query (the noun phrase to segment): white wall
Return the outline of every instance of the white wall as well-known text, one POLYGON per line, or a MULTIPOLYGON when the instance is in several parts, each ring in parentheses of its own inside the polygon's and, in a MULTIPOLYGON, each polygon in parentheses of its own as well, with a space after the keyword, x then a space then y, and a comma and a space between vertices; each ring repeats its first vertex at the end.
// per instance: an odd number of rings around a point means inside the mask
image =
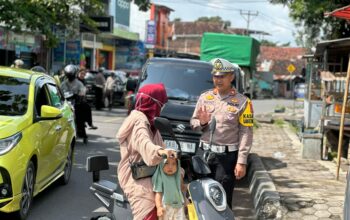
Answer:
POLYGON ((133 3, 131 3, 130 14, 130 20, 129 31, 139 33, 140 39, 141 41, 145 41, 146 35, 146 30, 147 26, 146 22, 150 19, 150 10, 146 11, 148 12, 139 11, 138 6, 133 3))

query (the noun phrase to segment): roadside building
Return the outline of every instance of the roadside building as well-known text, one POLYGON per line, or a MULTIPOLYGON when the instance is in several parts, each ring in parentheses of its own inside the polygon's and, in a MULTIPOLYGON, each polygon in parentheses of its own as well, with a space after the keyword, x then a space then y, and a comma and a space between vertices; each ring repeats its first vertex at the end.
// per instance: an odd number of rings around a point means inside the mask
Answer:
POLYGON ((7 30, 0 26, 0 65, 5 66, 9 66, 13 63, 15 59, 20 58, 24 63, 24 68, 30 68, 35 64, 39 63, 44 66, 46 65, 46 51, 43 45, 43 36, 39 34, 32 33, 26 32, 15 32, 7 30))
POLYGON ((306 62, 301 58, 308 51, 304 48, 280 47, 260 46, 260 54, 257 60, 257 72, 254 78, 258 80, 254 83, 256 84, 255 90, 257 93, 263 89, 268 90, 273 93, 273 96, 279 97, 290 98, 294 98, 294 86, 305 81, 304 77, 305 73, 306 62))

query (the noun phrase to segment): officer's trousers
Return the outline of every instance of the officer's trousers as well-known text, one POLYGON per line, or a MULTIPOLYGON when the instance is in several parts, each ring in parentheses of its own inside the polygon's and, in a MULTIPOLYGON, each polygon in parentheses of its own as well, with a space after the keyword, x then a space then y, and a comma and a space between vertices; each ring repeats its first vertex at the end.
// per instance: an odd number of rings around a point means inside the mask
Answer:
MULTIPOLYGON (((219 182, 223 187, 226 193, 227 202, 230 208, 231 207, 232 209, 232 199, 235 182, 236 179, 234 174, 234 170, 237 163, 238 155, 238 151, 234 151, 232 152, 227 152, 224 154, 216 154, 216 156, 208 162, 208 164, 211 170, 211 178, 212 178, 219 182)), ((203 152, 203 149, 202 152, 199 152, 200 155, 203 152)))

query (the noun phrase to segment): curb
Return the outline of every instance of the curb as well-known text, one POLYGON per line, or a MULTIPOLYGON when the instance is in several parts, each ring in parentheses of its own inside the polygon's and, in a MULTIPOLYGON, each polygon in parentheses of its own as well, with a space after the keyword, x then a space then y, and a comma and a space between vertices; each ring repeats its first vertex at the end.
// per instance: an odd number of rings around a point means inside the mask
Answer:
POLYGON ((251 153, 248 157, 248 173, 249 189, 250 193, 253 198, 253 201, 256 215, 256 219, 266 219, 264 220, 273 219, 282 219, 282 210, 281 199, 279 194, 269 174, 266 170, 261 160, 257 154, 251 153))

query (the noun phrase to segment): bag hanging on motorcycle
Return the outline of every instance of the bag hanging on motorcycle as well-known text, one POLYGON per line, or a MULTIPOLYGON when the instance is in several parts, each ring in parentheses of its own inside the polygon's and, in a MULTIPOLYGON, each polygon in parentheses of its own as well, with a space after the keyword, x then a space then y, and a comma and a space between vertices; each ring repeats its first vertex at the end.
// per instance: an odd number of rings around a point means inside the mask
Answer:
POLYGON ((142 162, 138 162, 130 163, 130 167, 132 172, 132 177, 136 180, 148 177, 151 177, 154 173, 157 167, 158 166, 148 166, 143 162, 145 161, 140 161, 142 162))

